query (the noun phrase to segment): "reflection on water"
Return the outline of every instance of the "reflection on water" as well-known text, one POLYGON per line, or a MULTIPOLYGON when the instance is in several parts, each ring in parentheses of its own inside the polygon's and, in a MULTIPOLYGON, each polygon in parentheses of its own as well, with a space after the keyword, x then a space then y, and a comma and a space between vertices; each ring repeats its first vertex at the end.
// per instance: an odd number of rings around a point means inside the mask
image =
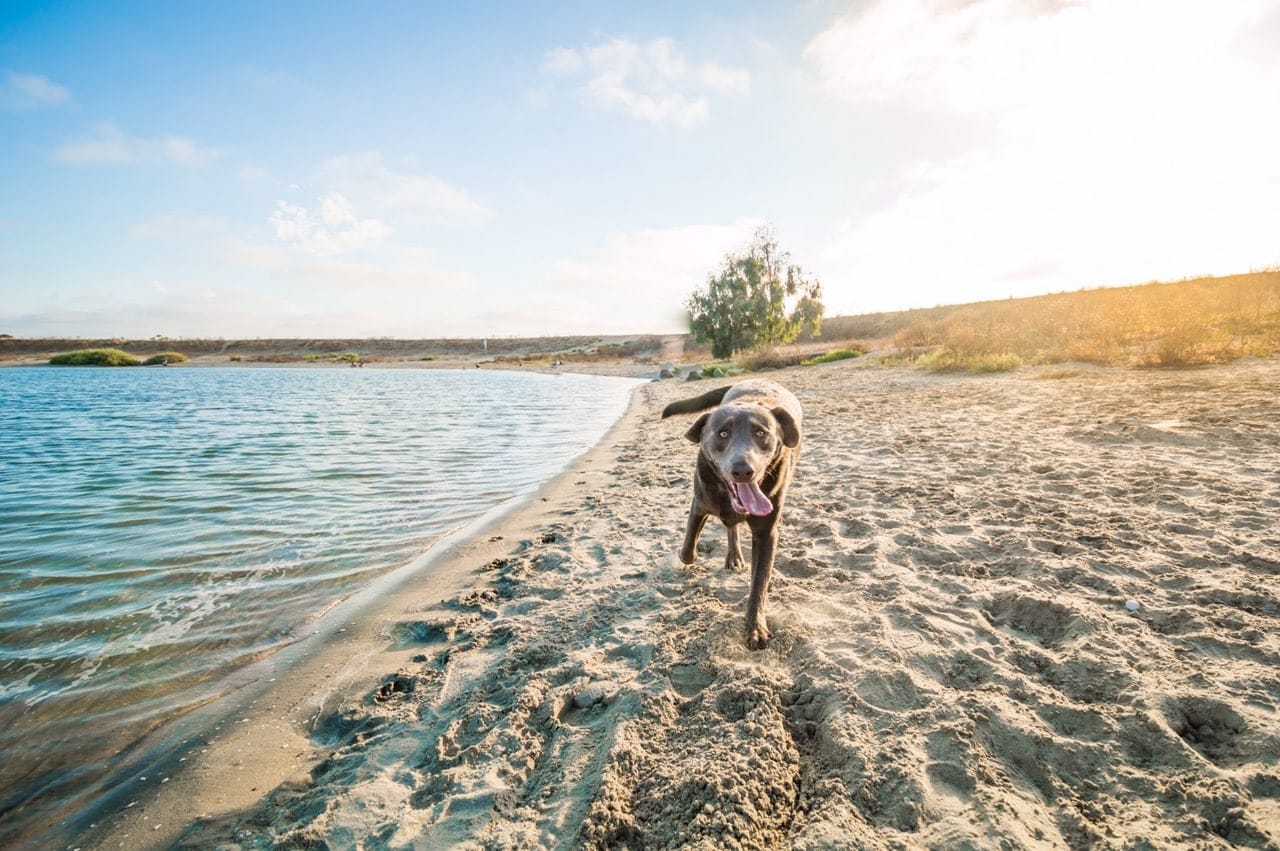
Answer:
POLYGON ((443 533, 540 484, 601 436, 624 409, 632 381, 585 376, 425 370, 257 369, 50 369, 0 369, 0 748, 6 768, 0 776, 0 839, 108 769, 112 758, 159 721, 210 699, 221 676, 293 639, 302 622, 383 572, 409 561, 443 533))

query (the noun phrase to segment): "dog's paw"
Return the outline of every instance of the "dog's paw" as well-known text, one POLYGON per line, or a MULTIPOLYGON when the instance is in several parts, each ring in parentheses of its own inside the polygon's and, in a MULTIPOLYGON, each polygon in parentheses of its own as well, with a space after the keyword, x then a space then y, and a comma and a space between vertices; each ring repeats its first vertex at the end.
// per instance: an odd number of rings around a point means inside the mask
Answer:
POLYGON ((763 623, 751 624, 749 622, 746 632, 746 642, 749 649, 754 650, 760 650, 766 647, 771 637, 771 633, 763 623))
POLYGON ((740 554, 735 558, 731 557, 726 559, 725 564, 725 569, 734 572, 740 572, 746 570, 746 563, 740 554))
POLYGON ((679 559, 681 563, 687 566, 695 564, 696 558, 696 552, 691 550, 689 551, 681 551, 679 554, 679 559))

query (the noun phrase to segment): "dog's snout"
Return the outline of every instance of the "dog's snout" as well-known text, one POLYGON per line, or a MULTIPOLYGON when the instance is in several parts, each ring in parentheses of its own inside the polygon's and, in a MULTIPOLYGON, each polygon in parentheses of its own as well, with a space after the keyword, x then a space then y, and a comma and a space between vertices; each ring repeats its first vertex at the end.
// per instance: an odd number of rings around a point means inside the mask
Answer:
POLYGON ((735 481, 742 482, 751 481, 754 477, 754 471, 751 465, 745 461, 736 461, 732 464, 730 472, 735 481))

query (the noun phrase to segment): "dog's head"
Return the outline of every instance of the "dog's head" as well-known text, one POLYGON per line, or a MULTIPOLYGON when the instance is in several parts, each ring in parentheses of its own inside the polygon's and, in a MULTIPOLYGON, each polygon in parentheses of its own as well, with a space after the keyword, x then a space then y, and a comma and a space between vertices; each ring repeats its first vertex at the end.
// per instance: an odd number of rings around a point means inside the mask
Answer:
POLYGON ((800 442, 800 430, 791 413, 782 407, 769 408, 755 403, 730 402, 700 416, 685 434, 686 438, 701 445, 701 450, 710 461, 728 490, 733 507, 738 513, 765 516, 773 511, 772 503, 759 486, 766 472, 783 448, 796 448, 800 442))

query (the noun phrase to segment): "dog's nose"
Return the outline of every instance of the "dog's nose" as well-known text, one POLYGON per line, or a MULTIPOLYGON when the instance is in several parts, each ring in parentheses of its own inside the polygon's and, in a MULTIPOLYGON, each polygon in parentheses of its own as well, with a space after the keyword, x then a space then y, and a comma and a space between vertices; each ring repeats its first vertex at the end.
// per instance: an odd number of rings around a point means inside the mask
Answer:
POLYGON ((750 481, 753 477, 754 471, 750 465, 743 461, 733 462, 731 469, 731 474, 734 480, 740 482, 750 481))

